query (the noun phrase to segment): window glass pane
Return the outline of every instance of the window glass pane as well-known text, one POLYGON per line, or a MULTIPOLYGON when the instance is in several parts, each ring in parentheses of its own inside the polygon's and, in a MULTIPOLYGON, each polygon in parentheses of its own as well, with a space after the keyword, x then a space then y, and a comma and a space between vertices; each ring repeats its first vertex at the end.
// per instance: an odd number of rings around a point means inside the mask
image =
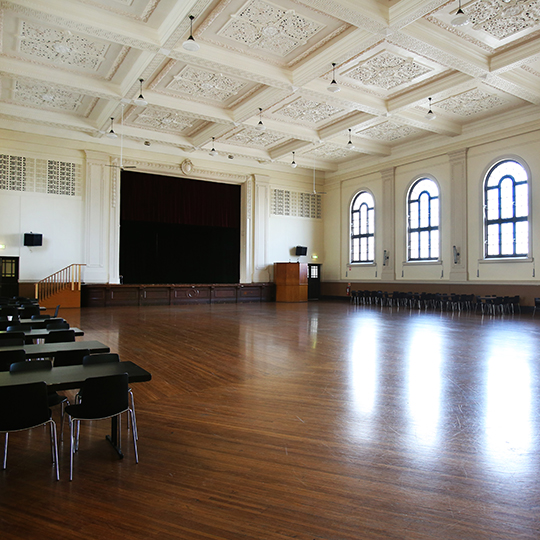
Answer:
POLYGON ((363 236, 360 240, 360 260, 364 263, 367 259, 367 238, 363 236))
POLYGON ((512 255, 514 252, 514 223, 501 223, 501 255, 512 255))
POLYGON ((430 233, 427 231, 421 231, 420 234, 420 258, 425 259, 429 258, 429 247, 430 233))
POLYGON ((368 213, 368 222, 369 224, 368 231, 370 234, 374 234, 374 209, 370 209, 368 213))
POLYGON ((420 195, 420 227, 429 227, 429 195, 425 192, 420 195))
POLYGON ((515 212, 516 217, 521 217, 528 216, 528 184, 521 184, 516 186, 515 191, 516 195, 515 212))
POLYGON ((352 226, 352 234, 354 235, 358 235, 360 231, 359 220, 359 212, 354 212, 352 218, 353 221, 352 226))
POLYGON ((528 221, 516 223, 516 255, 528 255, 529 251, 529 239, 528 241, 529 230, 528 221))
POLYGON ((438 259, 439 257, 439 231, 434 229, 431 233, 431 258, 434 259, 438 259))
POLYGON ((431 204, 431 216, 430 225, 433 227, 438 227, 439 225, 439 200, 437 199, 432 199, 431 204))
POLYGON ((410 227, 411 229, 415 229, 419 227, 418 212, 419 214, 419 204, 416 202, 410 204, 410 227))
POLYGON ((362 204, 360 208, 360 233, 362 234, 366 234, 367 232, 367 206, 366 204, 362 204))
POLYGON ((499 212, 498 205, 499 189, 490 189, 487 193, 487 211, 486 213, 488 221, 489 220, 499 219, 499 212))
POLYGON ((354 238, 352 241, 352 256, 351 258, 352 262, 358 262, 359 260, 359 238, 354 238))
POLYGON ((418 259, 419 257, 419 242, 418 244, 419 237, 419 233, 415 232, 413 232, 410 236, 410 258, 413 259, 418 259))
POLYGON ((368 261, 374 261, 374 237, 372 236, 368 238, 368 261))
POLYGON ((487 251, 488 255, 493 256, 499 255, 499 225, 496 224, 487 226, 487 237, 488 249, 487 251))
POLYGON ((512 218, 514 214, 514 210, 513 185, 513 181, 509 178, 505 178, 500 185, 501 207, 501 218, 504 219, 512 218))

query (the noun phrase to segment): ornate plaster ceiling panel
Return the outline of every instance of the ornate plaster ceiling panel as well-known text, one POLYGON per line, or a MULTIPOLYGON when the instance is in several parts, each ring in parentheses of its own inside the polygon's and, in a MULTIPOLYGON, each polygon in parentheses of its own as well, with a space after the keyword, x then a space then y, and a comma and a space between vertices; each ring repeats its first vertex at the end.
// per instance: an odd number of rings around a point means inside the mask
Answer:
POLYGON ((84 73, 96 78, 111 79, 114 75, 129 51, 128 47, 87 36, 61 27, 43 23, 28 17, 21 18, 15 12, 5 9, 2 13, 2 27, 1 38, 2 56, 20 59, 38 65, 42 65, 73 72, 84 73))
POLYGON ((323 122, 344 111, 344 108, 336 107, 322 102, 318 102, 300 97, 285 105, 273 111, 271 114, 281 120, 294 121, 311 124, 317 124, 323 122))
POLYGON ((363 130, 356 131, 356 135, 367 138, 381 141, 390 142, 416 135, 421 133, 421 130, 408 126, 399 124, 392 121, 387 121, 363 130))
POLYGON ((479 89, 473 89, 436 103, 434 105, 454 114, 467 117, 482 113, 493 108, 500 107, 508 103, 497 95, 489 94, 479 89))
POLYGON ((197 127, 198 120, 192 117, 171 111, 168 111, 153 107, 147 107, 139 112, 133 111, 125 121, 126 125, 130 125, 170 133, 188 135, 191 130, 197 127))
POLYGON ((259 147, 266 148, 270 148, 286 140, 285 137, 279 134, 268 131, 258 131, 257 129, 250 127, 244 127, 235 130, 230 134, 220 138, 221 141, 234 145, 250 147, 255 148, 259 147))
POLYGON ((323 144, 302 152, 301 153, 302 156, 307 156, 330 161, 341 161, 355 157, 357 157, 357 153, 341 146, 331 143, 325 143, 323 144))
POLYGON ((432 71, 429 67, 422 65, 411 58, 406 58, 387 51, 384 51, 373 56, 369 59, 358 66, 343 74, 365 85, 375 86, 386 90, 390 90, 398 86, 412 83, 416 79, 432 71))
POLYGON ((108 44, 102 43, 76 35, 71 32, 53 28, 48 28, 22 20, 19 45, 19 52, 37 60, 62 64, 67 66, 96 72, 103 62, 109 46, 108 44))
POLYGON ((537 26, 540 22, 540 0, 482 0, 467 6, 467 15, 473 30, 482 30, 492 36, 500 40, 537 26))
POLYGON ((60 110, 73 113, 78 109, 83 102, 84 96, 80 94, 56 88, 51 88, 50 86, 41 84, 30 84, 23 82, 15 81, 12 90, 12 102, 21 104, 33 106, 41 108, 60 110))
POLYGON ((254 49, 260 49, 274 55, 285 57, 300 46, 305 44, 314 36, 324 28, 323 24, 298 14, 291 10, 287 10, 265 0, 250 0, 244 7, 232 16, 230 21, 217 34, 254 49))
POLYGON ((110 12, 132 18, 136 20, 147 21, 153 13, 160 1, 161 0, 78 0, 80 3, 101 8, 110 12))
POLYGON ((224 103, 232 97, 235 96, 247 86, 246 82, 218 73, 214 73, 197 67, 186 65, 178 74, 173 76, 171 81, 166 85, 166 89, 175 93, 182 94, 192 97, 224 103))
POLYGON ((312 9, 307 5, 291 0, 225 0, 218 3, 215 9, 200 26, 195 33, 195 38, 204 41, 271 62, 276 65, 290 65, 323 46, 346 30, 350 26, 326 13, 312 9))

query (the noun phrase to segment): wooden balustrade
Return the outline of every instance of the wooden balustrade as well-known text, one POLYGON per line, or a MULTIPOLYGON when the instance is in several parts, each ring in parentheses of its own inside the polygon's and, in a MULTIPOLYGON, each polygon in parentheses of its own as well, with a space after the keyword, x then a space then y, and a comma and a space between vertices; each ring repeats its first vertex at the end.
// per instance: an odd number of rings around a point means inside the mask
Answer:
POLYGON ((58 271, 35 284, 35 297, 40 301, 44 300, 61 291, 68 289, 74 291, 76 290, 81 291, 81 282, 82 268, 85 264, 73 264, 58 271))

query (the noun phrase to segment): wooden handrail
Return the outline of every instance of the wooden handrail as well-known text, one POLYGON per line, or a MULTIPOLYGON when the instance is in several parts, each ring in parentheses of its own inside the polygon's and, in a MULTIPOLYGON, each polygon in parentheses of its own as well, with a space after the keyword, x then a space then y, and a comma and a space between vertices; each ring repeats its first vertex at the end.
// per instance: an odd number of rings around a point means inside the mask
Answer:
POLYGON ((35 284, 35 297, 40 301, 48 298, 52 295, 69 287, 74 291, 76 287, 80 292, 81 288, 82 267, 86 264, 72 264, 46 277, 35 284))

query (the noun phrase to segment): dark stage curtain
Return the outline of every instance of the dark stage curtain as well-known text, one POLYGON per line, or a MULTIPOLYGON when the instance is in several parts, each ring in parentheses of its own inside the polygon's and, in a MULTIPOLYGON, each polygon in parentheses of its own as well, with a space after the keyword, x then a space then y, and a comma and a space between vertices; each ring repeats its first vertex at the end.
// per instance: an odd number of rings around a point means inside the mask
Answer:
POLYGON ((239 279, 240 239, 240 186, 131 172, 122 172, 121 181, 120 271, 124 283, 162 284, 167 283, 237 283, 239 279))

